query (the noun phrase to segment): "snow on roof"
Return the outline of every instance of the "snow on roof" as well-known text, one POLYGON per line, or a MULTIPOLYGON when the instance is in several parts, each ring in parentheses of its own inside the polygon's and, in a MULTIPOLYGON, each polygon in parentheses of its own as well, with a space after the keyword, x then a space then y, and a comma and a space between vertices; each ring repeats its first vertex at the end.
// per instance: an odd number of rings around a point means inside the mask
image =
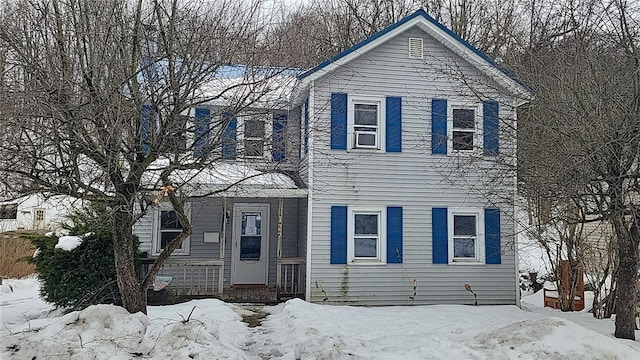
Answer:
MULTIPOLYGON (((297 77, 303 70, 277 67, 239 65, 225 65, 212 69, 211 74, 202 74, 206 76, 203 84, 195 94, 196 98, 200 98, 207 104, 217 106, 230 106, 240 108, 248 107, 276 109, 287 109, 290 95, 297 81, 297 77)), ((162 80, 168 77, 168 64, 166 59, 159 59, 146 65, 138 74, 138 81, 142 84, 146 83, 152 87, 162 87, 166 83, 162 80)), ((176 65, 178 69, 181 63, 177 61, 176 65)))
POLYGON ((250 67, 243 65, 236 66, 224 66, 219 68, 212 80, 203 85, 198 96, 209 99, 208 104, 219 106, 226 106, 233 103, 239 106, 248 106, 256 108, 288 109, 289 97, 297 81, 297 76, 300 72, 299 70, 273 67, 250 67))
MULTIPOLYGON (((275 172, 264 172, 243 164, 219 162, 208 166, 204 169, 182 170, 176 171, 169 177, 173 184, 180 185, 182 190, 188 194, 193 195, 200 195, 219 190, 228 189, 231 191, 240 191, 252 189, 258 191, 266 189, 276 189, 280 190, 291 189, 298 189, 293 179, 284 174, 275 172)), ((165 160, 158 160, 150 166, 151 171, 147 175, 145 182, 148 184, 160 184, 159 176, 161 172, 168 164, 165 160)))

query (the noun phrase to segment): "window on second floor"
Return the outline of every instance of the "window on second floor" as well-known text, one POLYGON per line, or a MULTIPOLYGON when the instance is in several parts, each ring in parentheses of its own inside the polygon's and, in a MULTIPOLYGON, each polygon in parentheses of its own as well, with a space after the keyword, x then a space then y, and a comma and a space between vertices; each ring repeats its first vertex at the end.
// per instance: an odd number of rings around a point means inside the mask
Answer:
POLYGON ((263 158, 265 153, 265 141, 266 137, 265 124, 265 120, 258 117, 244 118, 243 140, 244 142, 244 151, 245 157, 252 158, 263 158))
POLYGON ((450 108, 449 123, 450 133, 448 137, 450 139, 448 148, 454 152, 470 152, 482 148, 481 127, 479 113, 477 107, 467 106, 454 106, 450 108))
POLYGON ((352 136, 351 144, 350 148, 355 149, 362 149, 371 150, 380 149, 382 145, 383 131, 383 115, 384 111, 383 104, 384 100, 371 97, 352 97, 349 102, 349 123, 350 127, 349 132, 352 136))

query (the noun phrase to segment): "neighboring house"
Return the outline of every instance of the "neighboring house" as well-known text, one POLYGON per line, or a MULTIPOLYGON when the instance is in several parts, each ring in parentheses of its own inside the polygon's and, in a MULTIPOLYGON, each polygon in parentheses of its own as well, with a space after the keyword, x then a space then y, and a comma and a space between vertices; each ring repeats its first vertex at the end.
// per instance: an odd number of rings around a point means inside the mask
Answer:
POLYGON ((40 194, 34 194, 21 197, 17 199, 5 201, 0 201, 0 232, 21 230, 50 231, 60 230, 66 216, 72 208, 74 203, 69 197, 61 196, 46 197, 40 194))
MULTIPOLYGON (((245 120, 245 127, 237 126, 242 115, 227 130, 234 146, 253 147, 247 140, 274 143, 270 154, 264 153, 259 159, 283 164, 278 179, 247 184, 233 193, 192 202, 190 210, 195 232, 164 268, 159 280, 170 281, 166 289, 178 294, 203 294, 248 301, 265 301, 261 295, 272 290, 280 297, 302 296, 310 301, 370 305, 454 303, 472 303, 474 297, 465 291, 465 284, 471 284, 481 304, 516 304, 519 299, 514 221, 515 173, 515 110, 530 97, 529 91, 483 54, 420 10, 298 76, 287 107, 269 109, 269 117, 257 126, 245 120)), ((154 256, 163 243, 181 230, 170 210, 156 209, 135 227, 144 250, 154 256)), ((229 158, 228 169, 262 168, 260 162, 229 158)), ((216 187, 232 182, 219 176, 216 187)), ((195 118, 211 110, 195 108, 195 118)))

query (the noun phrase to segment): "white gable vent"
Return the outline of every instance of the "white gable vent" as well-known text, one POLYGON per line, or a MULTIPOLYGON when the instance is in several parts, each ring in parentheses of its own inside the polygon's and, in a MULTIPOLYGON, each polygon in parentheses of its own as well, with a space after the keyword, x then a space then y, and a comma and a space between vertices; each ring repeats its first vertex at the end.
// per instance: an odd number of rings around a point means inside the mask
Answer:
POLYGON ((423 39, 421 38, 409 38, 409 58, 423 59, 423 39))

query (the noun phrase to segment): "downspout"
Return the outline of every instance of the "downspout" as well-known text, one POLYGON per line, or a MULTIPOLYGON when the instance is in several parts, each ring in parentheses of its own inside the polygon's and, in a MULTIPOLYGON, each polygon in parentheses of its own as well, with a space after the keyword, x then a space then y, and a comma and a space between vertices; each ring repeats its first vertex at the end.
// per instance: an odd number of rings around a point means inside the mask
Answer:
MULTIPOLYGON (((516 291, 515 296, 516 300, 516 304, 520 309, 521 305, 521 295, 519 283, 519 263, 518 240, 518 233, 517 224, 518 224, 516 203, 517 195, 517 173, 514 171, 513 179, 514 183, 513 188, 512 204, 513 218, 513 234, 514 244, 515 284, 516 291)), ((513 150, 514 154, 517 154, 517 142, 516 138, 517 124, 517 106, 515 106, 513 112, 513 135, 514 139, 513 144, 513 150)), ((517 168, 517 156, 514 156, 515 162, 513 169, 517 168)))
POLYGON ((278 227, 277 232, 278 230, 277 247, 277 258, 278 262, 282 257, 283 227, 283 212, 284 210, 283 199, 281 196, 279 199, 278 220, 278 227))

